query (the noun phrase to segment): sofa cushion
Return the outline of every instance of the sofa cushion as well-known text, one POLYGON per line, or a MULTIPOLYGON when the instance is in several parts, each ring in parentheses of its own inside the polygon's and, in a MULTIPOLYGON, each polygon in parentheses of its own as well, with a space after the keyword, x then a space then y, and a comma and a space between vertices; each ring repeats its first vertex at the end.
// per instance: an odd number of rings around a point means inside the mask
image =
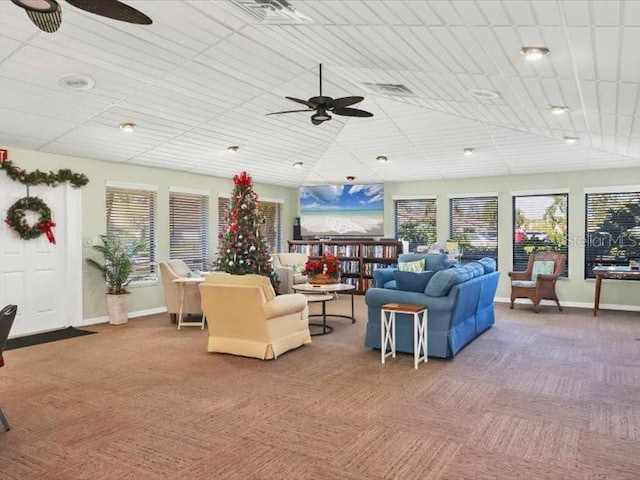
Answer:
POLYGON ((398 289, 396 280, 391 280, 386 282, 385 281, 383 288, 386 289, 396 290, 398 289))
POLYGON ((398 270, 408 272, 417 272, 424 271, 425 259, 415 260, 417 261, 405 262, 398 262, 398 270))
POLYGON ((495 259, 494 259, 490 257, 485 257, 481 259, 476 262, 482 265, 484 269, 484 273, 491 273, 496 271, 497 267, 495 259))
POLYGON ((423 259, 425 260, 425 264, 423 270, 433 270, 435 271, 447 268, 449 264, 448 257, 446 254, 436 253, 421 254, 413 253, 403 253, 398 258, 398 262, 410 262, 423 259))
POLYGON ((412 272, 398 270, 394 272, 394 277, 397 285, 397 289, 401 291, 420 292, 424 292, 425 289, 429 281, 435 273, 434 271, 412 272))
POLYGON ((437 271, 427 285, 424 294, 435 297, 447 296, 453 286, 475 277, 473 270, 464 266, 460 266, 460 267, 437 271))

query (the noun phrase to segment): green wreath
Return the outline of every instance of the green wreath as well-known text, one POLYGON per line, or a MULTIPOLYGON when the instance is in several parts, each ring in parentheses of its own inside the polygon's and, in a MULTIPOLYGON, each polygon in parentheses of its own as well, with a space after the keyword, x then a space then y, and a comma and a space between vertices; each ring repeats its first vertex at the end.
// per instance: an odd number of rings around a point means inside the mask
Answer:
POLYGON ((18 233, 21 239, 27 240, 34 239, 45 233, 51 244, 55 242, 51 228, 55 226, 51 219, 51 210, 43 200, 37 197, 23 197, 17 201, 8 209, 5 221, 10 227, 18 233), (25 217, 25 211, 34 211, 39 217, 38 222, 30 226, 25 217))

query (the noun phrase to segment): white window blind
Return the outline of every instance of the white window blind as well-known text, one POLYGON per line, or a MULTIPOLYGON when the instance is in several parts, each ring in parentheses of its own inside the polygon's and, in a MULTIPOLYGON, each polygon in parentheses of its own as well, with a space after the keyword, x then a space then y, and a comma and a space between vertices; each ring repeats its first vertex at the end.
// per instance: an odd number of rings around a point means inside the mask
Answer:
MULTIPOLYGON (((552 194, 522 195, 513 196, 513 271, 526 271, 529 256, 533 253, 539 251, 551 251, 568 254, 568 194, 564 193, 552 194)), ((562 275, 567 276, 569 260, 562 275)))
POLYGON ((430 245, 436 241, 436 199, 432 198, 421 199, 403 199, 394 201, 395 229, 395 234, 396 238, 405 240, 409 242, 409 251, 415 251, 416 245, 430 245))
MULTIPOLYGON (((258 201, 258 214, 262 216, 265 222, 258 226, 258 228, 261 234, 266 241, 271 252, 282 252, 281 203, 277 202, 266 202, 258 201)), ((225 233, 228 227, 228 223, 226 218, 226 214, 230 206, 230 199, 221 197, 218 200, 218 233, 225 233)))
POLYGON ((450 238, 459 242, 459 247, 463 260, 477 260, 484 257, 491 257, 497 260, 498 250, 498 197, 463 197, 463 198, 450 198, 450 238))
POLYGON ((106 195, 107 235, 112 235, 118 237, 124 245, 142 242, 143 248, 133 257, 135 266, 133 275, 134 281, 157 280, 156 263, 156 210, 157 196, 155 191, 142 188, 134 188, 107 186, 106 195))
POLYGON ((617 193, 586 193, 585 226, 585 278, 593 278, 593 267, 598 265, 611 266, 628 266, 631 259, 636 260, 640 259, 640 192, 621 192, 617 193))
POLYGON ((205 195, 177 192, 169 192, 169 201, 170 259, 181 259, 193 270, 205 271, 209 269, 208 261, 209 247, 209 197, 205 195))

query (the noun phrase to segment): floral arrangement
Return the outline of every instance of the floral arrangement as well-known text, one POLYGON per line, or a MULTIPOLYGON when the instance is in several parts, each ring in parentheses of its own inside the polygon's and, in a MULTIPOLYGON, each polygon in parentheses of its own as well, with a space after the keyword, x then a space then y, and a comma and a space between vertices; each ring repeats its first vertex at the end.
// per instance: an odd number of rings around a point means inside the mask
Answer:
POLYGON ((321 257, 315 259, 311 259, 306 262, 304 269, 302 273, 311 276, 319 274, 323 274, 333 276, 337 276, 339 273, 341 268, 341 264, 337 257, 331 253, 327 253, 321 257))

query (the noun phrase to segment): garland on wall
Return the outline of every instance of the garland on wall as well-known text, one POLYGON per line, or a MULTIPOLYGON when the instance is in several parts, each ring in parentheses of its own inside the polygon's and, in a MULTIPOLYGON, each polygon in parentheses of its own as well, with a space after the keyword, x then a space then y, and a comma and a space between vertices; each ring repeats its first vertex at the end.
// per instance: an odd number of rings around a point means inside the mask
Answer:
POLYGON ((88 184, 89 180, 84 174, 75 173, 68 169, 61 169, 56 172, 43 172, 39 170, 29 172, 16 166, 9 160, 0 159, 0 170, 4 170, 8 177, 27 186, 27 196, 19 199, 8 209, 5 221, 23 240, 35 239, 44 233, 51 244, 56 244, 52 228, 56 226, 51 217, 51 210, 43 200, 37 197, 29 196, 28 186, 47 185, 56 188, 60 183, 69 182, 73 188, 79 188, 88 184), (37 222, 30 226, 24 214, 28 211, 34 212, 38 218, 37 222))

